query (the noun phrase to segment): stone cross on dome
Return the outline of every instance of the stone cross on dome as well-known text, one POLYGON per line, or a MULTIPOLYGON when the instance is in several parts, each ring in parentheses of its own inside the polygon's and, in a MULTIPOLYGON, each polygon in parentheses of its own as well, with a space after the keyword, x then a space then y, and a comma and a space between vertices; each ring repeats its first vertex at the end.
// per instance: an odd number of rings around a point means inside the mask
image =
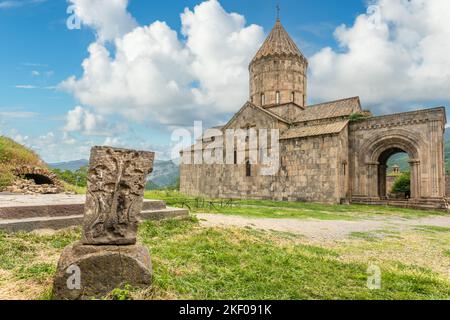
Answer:
POLYGON ((277 14, 277 21, 281 20, 280 19, 280 8, 279 1, 276 6, 277 14))

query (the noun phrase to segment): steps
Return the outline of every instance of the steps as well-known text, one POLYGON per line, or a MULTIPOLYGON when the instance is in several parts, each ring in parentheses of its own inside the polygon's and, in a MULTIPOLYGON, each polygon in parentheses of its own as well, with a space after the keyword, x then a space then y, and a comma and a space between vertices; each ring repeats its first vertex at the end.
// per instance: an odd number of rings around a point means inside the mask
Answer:
POLYGON ((449 212, 448 208, 448 204, 445 198, 433 198, 411 199, 407 200, 397 199, 385 199, 374 198, 354 197, 351 201, 352 204, 377 205, 384 206, 384 205, 402 208, 416 209, 421 210, 429 210, 444 211, 449 212))
MULTIPOLYGON (((3 195, 0 194, 0 231, 9 232, 14 232, 23 231, 27 232, 40 229, 52 229, 56 230, 74 226, 81 225, 83 219, 84 207, 84 196, 79 196, 53 195, 49 196, 3 195)), ((156 221, 173 218, 185 217, 189 216, 189 211, 185 209, 167 207, 165 202, 160 200, 144 200, 140 220, 154 220, 156 221)))

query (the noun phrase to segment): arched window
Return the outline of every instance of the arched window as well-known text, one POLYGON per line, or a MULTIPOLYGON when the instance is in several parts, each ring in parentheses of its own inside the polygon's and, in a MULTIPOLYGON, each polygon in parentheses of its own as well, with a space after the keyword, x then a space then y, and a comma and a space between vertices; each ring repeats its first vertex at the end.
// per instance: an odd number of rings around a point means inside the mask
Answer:
POLYGON ((263 92, 261 95, 261 105, 265 105, 265 95, 263 92))
POLYGON ((251 177, 252 175, 252 169, 251 165, 250 160, 247 160, 246 163, 246 177, 251 177))
POLYGON ((276 104, 280 104, 280 93, 278 90, 276 93, 276 104))

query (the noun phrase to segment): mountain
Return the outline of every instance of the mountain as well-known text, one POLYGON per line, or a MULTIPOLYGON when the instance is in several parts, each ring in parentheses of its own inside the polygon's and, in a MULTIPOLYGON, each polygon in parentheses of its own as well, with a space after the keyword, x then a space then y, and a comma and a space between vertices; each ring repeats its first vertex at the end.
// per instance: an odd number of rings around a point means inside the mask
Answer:
MULTIPOLYGON (((176 184, 179 177, 179 166, 174 163, 170 160, 166 161, 156 160, 154 164, 154 168, 149 180, 155 185, 164 188, 164 187, 173 186, 176 184)), ((152 187, 155 188, 155 186, 152 187)))
POLYGON ((68 161, 69 162, 52 163, 48 164, 49 167, 53 169, 58 169, 62 171, 66 171, 67 170, 72 171, 76 171, 82 167, 89 165, 89 161, 85 159, 80 159, 82 160, 68 161))
MULTIPOLYGON (((155 160, 153 171, 149 179, 150 182, 147 187, 150 189, 155 189, 162 188, 175 185, 179 176, 179 168, 176 164, 171 161, 155 160)), ((89 160, 84 159, 72 161, 57 163, 48 164, 50 168, 59 169, 63 171, 67 170, 71 171, 75 171, 84 166, 88 166, 89 160)))

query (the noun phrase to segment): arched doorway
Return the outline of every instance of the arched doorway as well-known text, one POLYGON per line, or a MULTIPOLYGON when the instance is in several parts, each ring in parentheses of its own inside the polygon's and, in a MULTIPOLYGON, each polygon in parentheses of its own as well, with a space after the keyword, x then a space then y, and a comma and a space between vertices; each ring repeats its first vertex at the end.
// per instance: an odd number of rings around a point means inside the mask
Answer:
POLYGON ((392 189, 397 181, 400 179, 405 179, 409 176, 409 186, 410 184, 410 170, 409 166, 410 158, 408 154, 404 150, 397 148, 392 148, 384 151, 380 156, 378 162, 379 164, 378 169, 379 173, 378 178, 378 191, 381 199, 387 199, 393 197, 400 199, 400 198, 407 199, 411 198, 411 190, 405 186, 402 191, 393 191, 392 189))
POLYGON ((25 179, 34 181, 36 185, 52 185, 55 183, 50 178, 44 175, 38 174, 25 174, 24 177, 25 179))
POLYGON ((386 199, 388 194, 386 176, 387 178, 388 160, 393 156, 400 153, 406 153, 409 158, 410 176, 410 199, 418 199, 421 197, 420 178, 420 156, 418 144, 418 140, 415 141, 412 136, 406 136, 398 133, 394 134, 392 133, 371 141, 366 150, 364 157, 366 159, 367 171, 367 189, 369 197, 383 200, 386 199))

